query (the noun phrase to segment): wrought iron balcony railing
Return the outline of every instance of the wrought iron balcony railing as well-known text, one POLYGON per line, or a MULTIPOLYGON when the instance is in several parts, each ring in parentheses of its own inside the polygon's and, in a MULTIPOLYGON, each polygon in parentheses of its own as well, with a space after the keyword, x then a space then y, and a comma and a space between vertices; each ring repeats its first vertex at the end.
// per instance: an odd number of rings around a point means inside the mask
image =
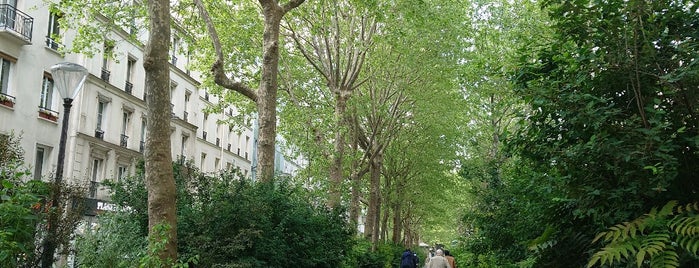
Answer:
POLYGON ((125 147, 127 147, 128 143, 128 139, 129 137, 127 135, 123 134, 121 134, 120 141, 120 146, 125 147))
POLYGON ((95 137, 101 140, 105 139, 104 138, 104 131, 100 129, 96 129, 95 132, 95 137))
POLYGON ((4 30, 8 30, 14 32, 18 34, 27 41, 31 41, 32 37, 33 23, 33 18, 29 16, 25 13, 17 9, 13 6, 8 4, 0 4, 0 29, 4 30))
POLYGON ((56 41, 57 40, 51 37, 52 36, 47 36, 46 39, 46 46, 54 50, 58 50, 61 45, 61 44, 56 41))
POLYGON ((100 76, 102 80, 106 81, 104 82, 109 82, 110 76, 110 71, 106 69, 102 68, 101 71, 101 76, 100 76))
POLYGON ((124 88, 126 93, 132 94, 133 84, 131 82, 127 81, 125 83, 125 88, 124 88))

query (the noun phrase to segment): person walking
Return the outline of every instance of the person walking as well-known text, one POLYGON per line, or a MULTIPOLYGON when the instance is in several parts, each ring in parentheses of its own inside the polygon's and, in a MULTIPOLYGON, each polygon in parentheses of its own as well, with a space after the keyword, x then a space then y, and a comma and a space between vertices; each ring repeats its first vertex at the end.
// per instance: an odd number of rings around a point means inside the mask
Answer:
POLYGON ((414 255, 412 251, 408 248, 402 253, 401 258, 400 268, 416 268, 414 260, 414 255))
POLYGON ((431 258, 430 259, 427 268, 452 268, 449 264, 448 260, 444 257, 444 253, 441 249, 437 249, 435 252, 435 256, 431 258))
POLYGON ((456 268, 455 259, 450 253, 449 250, 444 250, 445 257, 448 261, 451 267, 452 268, 456 268))

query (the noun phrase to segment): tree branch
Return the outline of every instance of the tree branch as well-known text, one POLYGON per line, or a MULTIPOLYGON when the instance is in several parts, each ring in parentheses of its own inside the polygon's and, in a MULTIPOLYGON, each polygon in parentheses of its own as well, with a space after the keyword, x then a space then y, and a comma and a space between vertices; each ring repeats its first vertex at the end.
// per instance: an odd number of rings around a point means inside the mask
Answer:
POLYGON ((217 60, 214 62, 211 68, 215 83, 225 88, 239 92, 253 101, 257 102, 258 98, 257 94, 254 90, 240 82, 236 82, 231 79, 225 74, 224 64, 224 55, 223 55, 221 43, 216 30, 209 14, 201 0, 193 0, 205 22, 214 47, 217 60))
POLYGON ((284 14, 297 7, 306 1, 304 0, 291 0, 282 6, 282 10, 284 14))

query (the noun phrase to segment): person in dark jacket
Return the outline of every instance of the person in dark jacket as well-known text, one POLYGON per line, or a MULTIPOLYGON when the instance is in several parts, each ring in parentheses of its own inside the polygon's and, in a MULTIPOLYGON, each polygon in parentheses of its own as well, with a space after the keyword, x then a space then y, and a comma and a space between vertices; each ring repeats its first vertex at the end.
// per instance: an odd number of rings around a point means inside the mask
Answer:
POLYGON ((409 249, 407 249, 402 253, 401 257, 400 268, 416 268, 414 253, 409 249))

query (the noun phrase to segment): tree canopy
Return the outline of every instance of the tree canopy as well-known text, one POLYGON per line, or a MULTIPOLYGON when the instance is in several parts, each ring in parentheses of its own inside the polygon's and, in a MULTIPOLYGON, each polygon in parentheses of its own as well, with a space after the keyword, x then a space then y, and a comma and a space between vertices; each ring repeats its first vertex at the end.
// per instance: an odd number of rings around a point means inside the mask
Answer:
MULTIPOLYGON (((197 248, 202 262, 247 254, 238 264, 285 266, 272 257, 258 257, 252 248, 272 249, 260 241, 279 244, 279 253, 321 242, 324 235, 339 239, 321 245, 334 252, 346 250, 337 243, 356 233, 356 246, 367 246, 368 250, 353 252, 385 266, 392 261, 372 254, 392 255, 389 244, 414 247, 421 242, 450 248, 460 266, 489 267, 571 267, 617 265, 692 267, 699 263, 696 207, 699 175, 699 6, 688 0, 664 1, 633 0, 623 1, 575 0, 446 1, 428 0, 386 1, 327 0, 309 1, 239 1, 199 0, 173 2, 178 24, 185 32, 194 61, 191 67, 202 72, 202 88, 221 97, 219 106, 206 108, 213 113, 226 106, 239 106, 240 116, 250 118, 256 110, 265 121, 265 146, 272 144, 277 134, 291 145, 287 150, 308 162, 289 183, 304 188, 298 191, 272 184, 266 186, 228 185, 231 181, 210 178, 216 187, 182 195, 186 198, 209 198, 221 207, 196 202, 178 213, 205 212, 211 219, 179 219, 191 233, 183 233, 179 250, 197 248), (239 231, 228 248, 211 237, 226 232, 211 225, 213 219, 241 226, 226 226, 239 231), (299 230, 299 226, 317 226, 322 230, 307 241, 299 235, 283 235, 280 228, 299 230), (276 205, 307 216, 305 220, 273 209, 276 205), (349 229, 335 228, 340 221, 349 224, 349 229), (201 250, 218 244, 223 250, 201 250), (224 207, 226 216, 213 213, 224 207), (265 204, 258 208, 245 202, 265 204), (326 206, 334 211, 314 210, 326 206), (229 202, 237 197, 243 204, 229 202)), ((342 263, 336 259, 311 259, 299 266, 342 263)), ((262 181, 273 181, 268 168, 262 181)))

